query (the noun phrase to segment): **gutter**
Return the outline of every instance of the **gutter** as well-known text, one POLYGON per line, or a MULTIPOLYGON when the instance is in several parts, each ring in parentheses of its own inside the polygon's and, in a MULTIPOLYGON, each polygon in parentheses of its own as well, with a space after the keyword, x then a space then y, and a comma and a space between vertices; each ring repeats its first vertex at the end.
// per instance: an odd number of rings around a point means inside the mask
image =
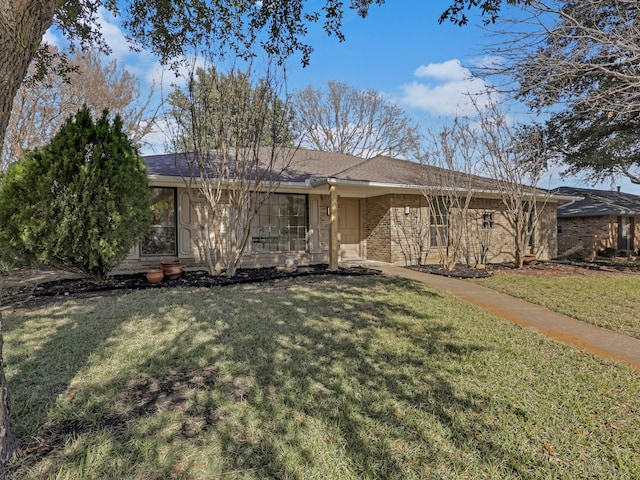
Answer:
MULTIPOLYGON (((356 180, 340 179, 333 177, 330 177, 315 181, 307 177, 303 182, 278 182, 278 188, 283 188, 307 191, 327 185, 343 186, 348 187, 366 187, 382 189, 389 189, 410 190, 423 192, 426 186, 377 182, 373 182, 362 180, 356 180)), ((177 186, 186 187, 185 179, 189 181, 190 177, 172 176, 159 175, 156 174, 148 176, 150 183, 160 186, 177 186)), ((578 201, 580 197, 561 195, 556 195, 551 193, 547 196, 538 194, 537 198, 543 198, 557 202, 571 202, 569 205, 578 201)), ((498 190, 480 189, 473 189, 471 193, 483 195, 490 198, 501 198, 501 194, 498 190)), ((451 188, 440 188, 441 191, 460 192, 465 192, 466 189, 458 187, 451 188)), ((193 178, 196 184, 202 181, 199 177, 193 178)))

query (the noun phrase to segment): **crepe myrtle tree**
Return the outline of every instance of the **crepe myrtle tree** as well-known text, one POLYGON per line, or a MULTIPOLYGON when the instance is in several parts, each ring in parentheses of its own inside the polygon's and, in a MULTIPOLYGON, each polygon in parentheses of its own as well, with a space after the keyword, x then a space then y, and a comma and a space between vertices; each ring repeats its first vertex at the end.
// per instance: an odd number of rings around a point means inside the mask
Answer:
POLYGON ((94 123, 89 109, 85 107, 68 120, 48 145, 28 152, 9 167, 0 184, 0 240, 5 248, 27 260, 85 274, 98 279, 104 279, 116 264, 123 259, 135 242, 142 238, 149 229, 151 220, 150 200, 146 168, 135 147, 124 133, 121 119, 117 116, 111 121, 106 110, 94 123))
POLYGON ((478 256, 472 251, 475 247, 469 243, 472 230, 470 208, 474 193, 474 184, 480 161, 479 147, 473 126, 466 119, 456 118, 450 124, 429 132, 429 148, 422 162, 424 166, 422 170, 421 189, 430 209, 430 244, 438 253, 442 269, 453 270, 458 262, 464 259, 467 264, 472 263, 472 257, 478 256))
POLYGON ((514 239, 514 260, 516 268, 522 268, 525 255, 530 248, 535 255, 536 249, 534 238, 540 222, 540 218, 551 192, 538 187, 545 173, 550 153, 546 145, 545 137, 539 125, 514 123, 498 103, 491 103, 485 108, 477 110, 478 114, 475 120, 475 128, 477 141, 480 146, 483 168, 484 172, 495 182, 502 204, 502 213, 506 219, 514 239))
POLYGON ((184 88, 176 88, 169 97, 172 131, 170 135, 173 148, 182 155, 177 161, 200 229, 196 239, 201 257, 206 260, 210 274, 234 275, 251 237, 252 223, 262 205, 277 187, 282 174, 287 168, 296 149, 293 145, 289 127, 291 116, 289 105, 279 97, 283 82, 278 67, 267 68, 263 76, 256 78, 250 64, 245 71, 234 67, 224 74, 213 68, 200 68, 189 74, 184 88))

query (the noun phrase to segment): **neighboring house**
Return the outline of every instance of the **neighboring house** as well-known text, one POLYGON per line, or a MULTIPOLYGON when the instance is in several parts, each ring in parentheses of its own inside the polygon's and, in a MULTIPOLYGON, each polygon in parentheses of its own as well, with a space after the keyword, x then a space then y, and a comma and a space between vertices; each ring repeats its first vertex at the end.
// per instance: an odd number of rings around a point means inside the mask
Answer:
MULTIPOLYGON (((369 159, 334 153, 297 150, 281 179, 277 191, 271 195, 252 225, 252 237, 240 267, 282 265, 288 256, 298 256, 300 265, 327 263, 334 265, 346 259, 362 259, 401 264, 438 263, 439 257, 435 247, 443 230, 435 227, 435 223, 446 224, 446 219, 432 216, 423 192, 424 186, 444 171, 434 167, 427 167, 413 162, 382 156, 369 159), (332 202, 338 215, 330 215, 332 202)), ((177 153, 144 157, 154 198, 155 223, 151 233, 144 242, 135 247, 118 269, 138 270, 157 265, 162 257, 179 257, 186 266, 204 266, 203 256, 196 246, 200 229, 197 224, 181 172, 186 172, 185 156, 177 153)), ((504 208, 494 180, 474 175, 472 179, 473 198, 470 213, 473 225, 465 239, 465 249, 460 261, 476 263, 482 251, 486 262, 501 262, 513 260, 514 241, 503 212, 504 208)), ((541 259, 555 258, 557 250, 556 235, 556 209, 558 197, 539 197, 540 223, 531 241, 532 251, 541 259)))
POLYGON ((588 259, 593 259, 598 253, 607 249, 628 252, 636 252, 640 247, 640 196, 616 191, 599 190, 569 187, 561 187, 553 191, 558 194, 577 197, 575 201, 560 204, 558 208, 558 256, 577 256, 588 259))

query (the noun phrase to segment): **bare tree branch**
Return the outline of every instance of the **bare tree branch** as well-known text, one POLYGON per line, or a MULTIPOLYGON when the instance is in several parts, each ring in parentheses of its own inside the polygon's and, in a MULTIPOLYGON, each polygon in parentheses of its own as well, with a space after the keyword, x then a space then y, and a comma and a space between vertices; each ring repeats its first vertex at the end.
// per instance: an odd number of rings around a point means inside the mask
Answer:
POLYGON ((175 128, 172 137, 176 151, 183 153, 177 157, 192 205, 198 219, 200 234, 198 238, 200 254, 206 260, 211 274, 224 272, 228 276, 233 276, 250 241, 252 222, 269 195, 278 187, 282 172, 288 167, 295 151, 283 138, 281 128, 285 124, 288 110, 279 97, 281 82, 273 71, 268 69, 264 78, 254 82, 250 65, 245 73, 233 68, 227 75, 208 74, 196 77, 195 71, 190 72, 186 89, 180 93, 180 108, 172 110, 175 128))
POLYGON ((516 97, 527 102, 532 109, 539 111, 550 111, 551 117, 547 129, 552 147, 562 156, 569 174, 586 173, 593 181, 601 181, 612 176, 625 175, 635 183, 640 175, 640 138, 637 134, 640 123, 640 4, 634 0, 538 0, 522 7, 527 16, 503 20, 511 27, 502 31, 501 44, 488 48, 491 54, 503 59, 505 63, 489 72, 504 75, 516 81, 516 97))
MULTIPOLYGON (((138 81, 130 72, 118 65, 116 59, 105 64, 96 51, 90 51, 82 53, 78 52, 69 59, 67 72, 62 76, 52 71, 40 80, 34 78, 24 83, 17 94, 5 138, 5 146, 2 152, 2 171, 12 162, 21 157, 25 150, 45 145, 61 127, 67 118, 73 115, 85 105, 98 114, 107 109, 114 115, 119 114, 123 122, 125 131, 133 143, 140 145, 154 126, 157 109, 151 106, 153 90, 143 95, 138 81)), ((31 68, 31 75, 37 75, 35 63, 31 68)))
POLYGON ((416 159, 422 139, 418 127, 407 116, 402 107, 386 99, 378 92, 371 90, 360 91, 346 84, 329 80, 326 90, 317 90, 310 86, 294 95, 293 102, 296 119, 296 127, 303 146, 313 149, 353 155, 368 158, 383 154, 401 158, 416 159))

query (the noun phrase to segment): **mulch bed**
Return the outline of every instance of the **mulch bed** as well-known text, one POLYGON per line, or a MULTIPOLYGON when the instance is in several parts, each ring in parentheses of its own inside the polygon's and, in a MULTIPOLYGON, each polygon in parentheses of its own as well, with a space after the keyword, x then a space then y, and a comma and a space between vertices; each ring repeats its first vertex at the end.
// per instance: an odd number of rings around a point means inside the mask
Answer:
POLYGON ((71 297, 90 297, 120 294, 129 291, 147 289, 184 287, 219 287, 231 285, 272 281, 289 278, 296 278, 314 275, 343 275, 350 276, 379 274, 379 271, 361 267, 340 268, 336 271, 329 270, 327 265, 315 265, 311 266, 299 267, 294 271, 284 271, 280 269, 272 268, 238 269, 234 277, 218 276, 211 276, 205 271, 184 271, 179 279, 171 280, 166 279, 159 283, 153 284, 147 281, 144 273, 120 275, 115 275, 104 281, 98 281, 86 278, 73 278, 42 282, 35 286, 29 285, 5 289, 1 294, 1 308, 38 305, 59 299, 71 297))
POLYGON ((640 274, 640 262, 596 262, 565 260, 554 260, 552 261, 540 261, 524 266, 520 269, 516 269, 513 263, 488 264, 485 269, 480 269, 459 265, 452 270, 446 270, 437 265, 410 266, 405 268, 453 278, 470 279, 486 278, 498 273, 512 273, 541 276, 574 275, 583 275, 612 272, 631 274, 640 274))
POLYGON ((468 279, 477 278, 486 278, 491 276, 492 272, 487 269, 481 269, 473 268, 462 265, 456 265, 453 270, 444 269, 439 265, 422 265, 418 266, 409 266, 405 268, 417 271, 454 278, 468 279))

